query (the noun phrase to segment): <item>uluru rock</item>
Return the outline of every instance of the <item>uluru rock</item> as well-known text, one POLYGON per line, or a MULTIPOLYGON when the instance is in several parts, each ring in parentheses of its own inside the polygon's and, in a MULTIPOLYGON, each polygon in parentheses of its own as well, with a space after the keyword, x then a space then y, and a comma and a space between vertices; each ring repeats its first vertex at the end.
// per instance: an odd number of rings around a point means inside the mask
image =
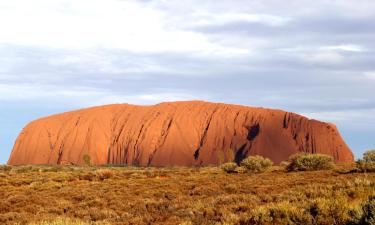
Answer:
POLYGON ((59 114, 39 119, 28 124, 18 136, 8 163, 12 165, 29 164, 83 164, 83 156, 89 154, 93 164, 121 164, 163 166, 174 165, 185 166, 218 164, 231 150, 237 162, 249 155, 261 155, 270 159, 277 163, 287 159, 292 154, 300 152, 313 153, 321 153, 331 155, 336 162, 353 162, 353 154, 341 137, 335 125, 310 119, 293 113, 277 110, 225 104, 196 101, 163 103, 152 106, 140 106, 125 104, 108 105, 59 114))

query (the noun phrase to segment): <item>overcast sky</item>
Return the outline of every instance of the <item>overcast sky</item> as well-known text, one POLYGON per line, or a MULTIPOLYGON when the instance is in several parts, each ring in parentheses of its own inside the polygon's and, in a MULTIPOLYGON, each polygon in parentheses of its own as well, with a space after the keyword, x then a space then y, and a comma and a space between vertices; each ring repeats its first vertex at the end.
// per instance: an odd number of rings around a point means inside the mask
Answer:
POLYGON ((121 0, 0 0, 0 163, 6 162, 18 133, 26 123, 41 116, 96 105, 116 103, 152 104, 167 101, 200 99, 210 101, 276 108, 299 113, 312 118, 336 123, 343 136, 358 158, 364 150, 375 147, 375 0, 344 1, 312 0, 279 1, 273 0, 193 0, 189 1, 145 0, 133 1, 121 0))

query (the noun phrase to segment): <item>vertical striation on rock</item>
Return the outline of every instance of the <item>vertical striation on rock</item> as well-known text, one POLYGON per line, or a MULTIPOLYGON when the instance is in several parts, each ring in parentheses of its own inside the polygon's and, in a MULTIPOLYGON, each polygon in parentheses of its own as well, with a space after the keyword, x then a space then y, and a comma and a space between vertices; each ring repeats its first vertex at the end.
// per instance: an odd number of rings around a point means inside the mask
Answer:
POLYGON ((89 154, 93 164, 128 164, 146 166, 160 166, 177 165, 181 166, 204 165, 213 165, 219 162, 218 155, 222 152, 232 151, 237 162, 249 155, 261 155, 269 158, 277 163, 288 158, 292 154, 299 152, 330 154, 336 162, 353 162, 353 154, 341 137, 335 125, 314 120, 292 113, 276 110, 218 103, 213 103, 198 101, 162 103, 154 106, 140 106, 124 104, 110 105, 97 107, 59 114, 39 119, 28 124, 19 135, 7 164, 13 165, 28 164, 83 164, 83 155, 89 154))

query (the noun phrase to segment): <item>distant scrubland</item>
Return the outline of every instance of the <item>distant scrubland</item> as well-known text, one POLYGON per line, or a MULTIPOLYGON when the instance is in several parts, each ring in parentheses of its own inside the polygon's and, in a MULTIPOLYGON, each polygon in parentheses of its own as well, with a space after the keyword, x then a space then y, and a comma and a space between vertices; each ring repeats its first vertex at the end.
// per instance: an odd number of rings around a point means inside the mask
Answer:
MULTIPOLYGON (((375 224, 375 173, 362 170, 363 161, 351 164, 329 166, 317 171, 300 171, 291 168, 291 162, 285 162, 283 166, 273 166, 265 159, 256 157, 246 161, 229 172, 221 167, 206 167, 186 168, 180 167, 156 168, 123 167, 105 166, 101 167, 49 166, 22 166, 14 167, 0 166, 0 224, 32 224, 36 225, 61 224, 219 224, 331 224, 375 224), (252 163, 266 167, 258 170, 252 163)), ((299 159, 294 158, 296 165, 300 166, 302 162, 316 167, 316 163, 311 163, 311 157, 306 155, 299 159)), ((318 163, 327 162, 326 158, 322 157, 318 163)))

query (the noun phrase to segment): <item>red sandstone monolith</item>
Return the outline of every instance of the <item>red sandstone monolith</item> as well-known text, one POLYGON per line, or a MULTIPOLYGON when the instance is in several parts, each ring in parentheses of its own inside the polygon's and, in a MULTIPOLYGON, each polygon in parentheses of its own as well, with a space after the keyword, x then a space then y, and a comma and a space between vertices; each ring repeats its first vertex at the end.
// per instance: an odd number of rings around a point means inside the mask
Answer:
POLYGON ((39 119, 28 124, 19 135, 12 151, 8 164, 12 165, 29 164, 83 164, 83 155, 90 155, 92 164, 122 164, 148 166, 173 166, 214 165, 222 161, 227 161, 229 155, 234 155, 235 160, 239 161, 249 155, 260 155, 269 158, 277 163, 287 159, 291 155, 299 152, 328 154, 333 157, 336 162, 350 162, 354 160, 352 153, 341 137, 335 125, 310 119, 293 113, 277 110, 198 101, 162 103, 154 106, 140 106, 124 104, 108 105, 59 114, 39 119), (232 154, 227 153, 232 150, 232 154))

